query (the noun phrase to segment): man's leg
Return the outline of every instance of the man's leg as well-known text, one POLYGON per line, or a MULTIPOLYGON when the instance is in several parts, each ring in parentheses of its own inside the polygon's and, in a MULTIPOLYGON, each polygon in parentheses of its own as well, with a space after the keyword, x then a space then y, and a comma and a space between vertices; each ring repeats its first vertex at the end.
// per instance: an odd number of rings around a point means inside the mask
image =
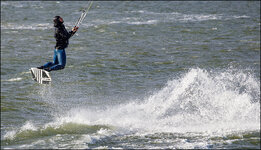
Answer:
POLYGON ((50 66, 50 71, 55 70, 59 70, 64 69, 64 68, 66 64, 66 54, 64 49, 59 49, 57 50, 56 50, 58 62, 59 63, 55 65, 51 67, 50 66))
POLYGON ((56 50, 54 50, 53 61, 54 62, 49 62, 42 66, 36 68, 41 69, 47 69, 59 63, 58 62, 57 54, 56 50))

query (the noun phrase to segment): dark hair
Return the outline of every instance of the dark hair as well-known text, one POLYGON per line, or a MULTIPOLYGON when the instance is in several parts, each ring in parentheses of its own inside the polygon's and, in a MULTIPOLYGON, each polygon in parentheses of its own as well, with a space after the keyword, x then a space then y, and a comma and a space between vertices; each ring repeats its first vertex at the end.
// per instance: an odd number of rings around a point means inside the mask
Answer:
POLYGON ((60 18, 60 16, 55 16, 53 20, 54 24, 55 28, 56 27, 60 26, 63 22, 60 21, 61 16, 60 18))

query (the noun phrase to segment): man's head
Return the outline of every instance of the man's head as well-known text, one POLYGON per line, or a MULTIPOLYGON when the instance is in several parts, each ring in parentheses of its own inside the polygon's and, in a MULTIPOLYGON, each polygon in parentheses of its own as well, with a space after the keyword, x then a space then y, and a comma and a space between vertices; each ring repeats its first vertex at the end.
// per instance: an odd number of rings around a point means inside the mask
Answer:
POLYGON ((58 16, 55 16, 53 20, 54 22, 54 26, 56 27, 61 25, 62 23, 63 25, 63 21, 64 22, 62 17, 58 16))

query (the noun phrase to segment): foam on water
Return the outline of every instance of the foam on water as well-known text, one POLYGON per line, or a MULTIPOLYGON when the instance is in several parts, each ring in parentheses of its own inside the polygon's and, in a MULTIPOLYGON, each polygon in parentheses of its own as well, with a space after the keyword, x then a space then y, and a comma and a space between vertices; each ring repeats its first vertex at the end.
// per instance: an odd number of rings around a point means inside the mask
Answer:
POLYGON ((19 25, 12 23, 4 23, 6 24, 1 24, 1 29, 7 29, 11 30, 9 29, 15 30, 13 29, 18 30, 42 30, 53 29, 53 25, 50 23, 42 23, 26 24, 19 24, 19 25))
MULTIPOLYGON (((160 22, 195 22, 199 21, 218 20, 224 20, 239 19, 250 18, 250 16, 243 15, 239 15, 227 16, 223 14, 185 14, 176 12, 164 13, 152 12, 144 10, 141 10, 137 11, 128 11, 124 12, 127 14, 132 13, 139 13, 145 16, 141 17, 120 17, 116 20, 107 19, 101 20, 93 20, 90 22, 81 24, 85 27, 95 26, 105 24, 120 24, 125 23, 123 24, 138 25, 145 25, 156 24, 160 22), (151 17, 158 18, 160 19, 150 19, 151 17)), ((19 25, 12 23, 1 23, 1 29, 7 29, 26 30, 24 29, 33 30, 48 30, 53 28, 53 27, 52 23, 45 23, 23 24, 19 24, 19 25)), ((75 22, 65 22, 66 26, 73 26, 75 22)), ((121 15, 123 14, 118 14, 121 15)))
POLYGON ((20 77, 15 77, 8 79, 4 79, 0 81, 4 82, 15 82, 23 80, 25 77, 26 76, 28 75, 26 74, 30 74, 30 71, 26 72, 22 72, 14 76, 18 76, 20 77))
POLYGON ((220 133, 245 130, 256 130, 260 129, 260 84, 256 78, 252 74, 237 70, 229 70, 221 72, 213 72, 197 68, 189 70, 186 74, 179 78, 171 80, 161 90, 142 100, 116 106, 108 106, 106 110, 93 110, 82 108, 72 109, 65 115, 56 120, 62 124, 64 122, 72 122, 93 125, 99 124, 108 125, 124 128, 131 132, 132 131, 148 131, 149 133, 158 132, 178 132, 182 133, 187 132, 195 132, 220 133))
POLYGON ((126 11, 126 13, 139 13, 144 16, 137 18, 139 17, 133 17, 119 18, 116 20, 107 19, 105 20, 93 20, 93 23, 97 25, 106 24, 122 24, 141 25, 146 25, 155 24, 163 22, 196 22, 212 20, 228 20, 235 19, 250 18, 250 17, 245 15, 241 16, 236 15, 232 16, 227 16, 223 14, 185 14, 176 12, 164 13, 151 12, 143 10, 138 10, 140 11, 126 11), (155 20, 157 19, 150 19, 150 17, 157 18, 159 19, 155 20))
MULTIPOLYGON (((66 114, 57 116, 54 120, 40 127, 35 127, 31 121, 27 122, 19 129, 15 131, 10 131, 5 134, 4 139, 12 139, 18 134, 27 130, 33 131, 46 130, 51 127, 55 130, 71 123, 84 124, 91 126, 98 125, 113 126, 119 130, 113 133, 102 130, 95 132, 98 134, 112 134, 116 134, 143 133, 173 132, 177 133, 198 132, 221 134, 230 133, 236 131, 248 131, 260 129, 260 84, 256 78, 250 73, 232 69, 221 72, 213 72, 197 68, 195 69, 190 69, 187 73, 180 77, 169 81, 164 88, 138 102, 134 101, 127 104, 123 104, 116 106, 109 106, 105 109, 87 109, 83 107, 70 109, 66 114)), ((74 128, 69 127, 73 130, 74 128)))
POLYGON ((6 80, 2 80, 5 81, 13 82, 16 81, 20 81, 24 78, 18 77, 17 78, 13 78, 6 80))
POLYGON ((25 131, 30 131, 28 130, 32 131, 36 131, 37 129, 31 121, 26 121, 24 125, 20 127, 22 128, 14 130, 8 132, 4 135, 4 139, 11 139, 11 140, 15 138, 17 135, 17 134, 25 131))

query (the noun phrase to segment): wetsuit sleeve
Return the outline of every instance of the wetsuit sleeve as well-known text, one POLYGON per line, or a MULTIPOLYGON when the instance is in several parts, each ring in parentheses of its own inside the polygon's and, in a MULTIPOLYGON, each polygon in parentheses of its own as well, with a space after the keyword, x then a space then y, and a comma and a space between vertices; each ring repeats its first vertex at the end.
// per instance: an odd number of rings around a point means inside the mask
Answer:
POLYGON ((61 32, 59 32, 61 37, 64 39, 68 39, 74 35, 76 33, 72 31, 68 32, 65 28, 66 27, 63 27, 61 32))

